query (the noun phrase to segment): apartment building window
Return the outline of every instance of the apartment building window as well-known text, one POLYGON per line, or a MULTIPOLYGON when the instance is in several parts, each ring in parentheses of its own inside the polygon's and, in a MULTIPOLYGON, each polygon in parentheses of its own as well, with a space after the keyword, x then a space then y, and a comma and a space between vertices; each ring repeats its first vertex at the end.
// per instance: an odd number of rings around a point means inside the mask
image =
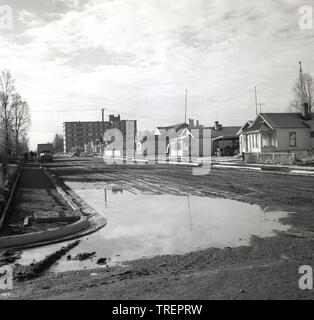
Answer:
POLYGON ((314 139, 314 131, 311 131, 310 135, 312 139, 313 137, 314 139))
POLYGON ((289 132, 289 146, 291 147, 295 147, 296 145, 296 132, 289 132))

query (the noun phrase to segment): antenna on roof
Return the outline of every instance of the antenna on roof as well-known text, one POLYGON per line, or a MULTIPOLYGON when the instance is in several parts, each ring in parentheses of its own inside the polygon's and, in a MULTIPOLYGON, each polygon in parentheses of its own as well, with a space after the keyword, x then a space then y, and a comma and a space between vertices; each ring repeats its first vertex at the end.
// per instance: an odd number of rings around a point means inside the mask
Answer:
POLYGON ((262 113, 262 106, 267 104, 265 103, 260 103, 258 104, 260 108, 260 113, 262 113))
POLYGON ((258 110, 257 95, 257 90, 255 85, 254 89, 255 87, 255 98, 256 112, 256 117, 258 114, 258 110))
POLYGON ((187 88, 185 91, 185 123, 187 123, 187 88))

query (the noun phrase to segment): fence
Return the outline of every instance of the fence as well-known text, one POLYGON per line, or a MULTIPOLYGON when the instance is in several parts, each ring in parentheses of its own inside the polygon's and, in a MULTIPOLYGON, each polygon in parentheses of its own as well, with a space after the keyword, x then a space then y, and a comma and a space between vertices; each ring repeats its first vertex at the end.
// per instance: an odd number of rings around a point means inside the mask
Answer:
POLYGON ((295 155, 294 153, 284 152, 270 152, 268 153, 245 153, 244 156, 244 162, 249 163, 272 164, 291 165, 295 163, 295 155))

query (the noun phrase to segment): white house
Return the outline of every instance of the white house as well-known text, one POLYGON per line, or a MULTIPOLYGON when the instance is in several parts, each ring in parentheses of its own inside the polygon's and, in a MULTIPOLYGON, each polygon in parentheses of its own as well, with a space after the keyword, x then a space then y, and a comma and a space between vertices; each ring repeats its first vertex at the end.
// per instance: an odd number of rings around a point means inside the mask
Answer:
POLYGON ((177 133, 177 137, 170 139, 169 144, 168 144, 166 153, 167 153, 172 157, 188 157, 192 154, 192 150, 193 146, 191 141, 196 139, 195 138, 188 129, 189 128, 183 128, 177 133))
POLYGON ((314 120, 312 120, 312 113, 309 112, 308 104, 303 104, 303 113, 260 113, 254 121, 247 121, 238 133, 240 137, 240 152, 245 155, 245 154, 282 153, 291 153, 314 149, 314 120))

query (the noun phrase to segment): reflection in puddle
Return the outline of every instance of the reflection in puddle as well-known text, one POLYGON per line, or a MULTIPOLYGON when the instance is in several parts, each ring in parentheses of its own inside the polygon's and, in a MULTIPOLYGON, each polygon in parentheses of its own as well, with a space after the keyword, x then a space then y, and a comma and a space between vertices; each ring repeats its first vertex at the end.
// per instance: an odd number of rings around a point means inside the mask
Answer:
MULTIPOLYGON (((109 265, 124 261, 164 254, 180 254, 211 247, 231 247, 249 244, 251 235, 263 237, 274 235, 274 230, 285 231, 290 227, 282 224, 278 221, 281 217, 286 217, 288 213, 272 208, 264 208, 232 200, 192 196, 152 195, 134 194, 124 190, 116 188, 109 189, 90 187, 94 184, 84 183, 82 189, 82 184, 72 182, 67 184, 83 199, 96 210, 107 218, 108 225, 96 233, 82 239, 81 244, 69 253, 73 256, 79 253, 96 251, 97 255, 94 259, 83 262, 68 260, 64 257, 51 271, 62 271, 94 267, 97 267, 96 260, 101 257, 111 258, 109 265)), ((60 248, 60 244, 25 251, 22 256, 22 263, 29 263, 34 259, 38 260, 54 250, 60 248)))

